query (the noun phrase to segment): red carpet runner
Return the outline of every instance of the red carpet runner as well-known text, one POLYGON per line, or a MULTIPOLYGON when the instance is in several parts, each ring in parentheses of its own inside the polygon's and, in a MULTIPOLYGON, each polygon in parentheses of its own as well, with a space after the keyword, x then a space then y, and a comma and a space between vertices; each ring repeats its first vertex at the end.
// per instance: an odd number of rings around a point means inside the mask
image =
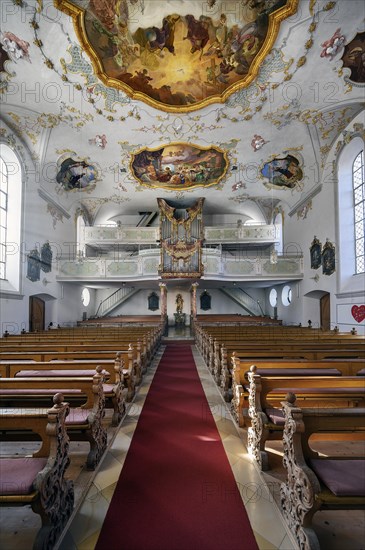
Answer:
POLYGON ((105 520, 95 549, 101 550, 257 550, 255 539, 226 455, 200 381, 189 345, 171 344, 166 347, 148 394, 105 520))

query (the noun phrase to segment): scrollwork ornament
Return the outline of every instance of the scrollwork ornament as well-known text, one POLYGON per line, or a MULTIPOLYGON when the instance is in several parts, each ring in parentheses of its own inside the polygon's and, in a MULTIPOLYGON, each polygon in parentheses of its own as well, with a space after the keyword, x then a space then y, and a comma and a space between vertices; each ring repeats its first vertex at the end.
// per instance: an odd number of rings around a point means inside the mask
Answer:
POLYGON ((46 431, 50 438, 50 450, 48 463, 45 467, 37 476, 33 485, 40 495, 32 504, 32 509, 41 515, 42 521, 42 527, 36 537, 34 548, 53 548, 57 540, 72 512, 74 504, 74 496, 73 481, 65 479, 64 474, 69 465, 70 461, 68 454, 69 446, 69 438, 66 432, 65 419, 69 412, 69 407, 67 403, 63 403, 63 394, 56 394, 54 407, 48 413, 48 423, 46 431))
POLYGON ((92 410, 88 416, 88 421, 91 427, 90 450, 87 459, 87 468, 93 470, 100 460, 106 448, 107 442, 107 433, 102 423, 102 420, 104 416, 105 403, 105 399, 102 382, 103 381, 102 368, 98 366, 96 370, 97 371, 93 379, 93 392, 96 397, 96 401, 97 405, 95 409, 92 410))
POLYGON ((264 424, 267 419, 266 415, 261 411, 257 410, 257 395, 261 390, 261 385, 259 381, 259 384, 256 370, 248 373, 248 377, 250 384, 248 401, 249 403, 248 414, 251 420, 251 427, 248 428, 248 451, 251 456, 252 455, 261 469, 267 469, 267 456, 265 452, 260 449, 263 438, 264 424))
POLYGON ((298 543, 300 550, 320 550, 318 540, 313 530, 309 527, 312 517, 319 507, 319 503, 315 500, 315 494, 320 491, 320 485, 315 475, 306 465, 301 446, 301 433, 305 430, 302 410, 285 401, 283 405, 285 416, 285 424, 283 436, 283 445, 284 451, 283 464, 287 471, 287 481, 281 485, 280 492, 282 510, 285 518, 298 543))

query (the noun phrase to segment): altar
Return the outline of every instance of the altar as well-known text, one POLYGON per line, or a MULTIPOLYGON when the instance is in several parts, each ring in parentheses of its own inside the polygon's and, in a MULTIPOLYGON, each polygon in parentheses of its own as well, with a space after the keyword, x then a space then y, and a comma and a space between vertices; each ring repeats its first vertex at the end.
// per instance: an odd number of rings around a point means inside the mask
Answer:
POLYGON ((181 312, 176 312, 175 314, 174 312, 175 326, 185 326, 186 324, 186 314, 181 312))

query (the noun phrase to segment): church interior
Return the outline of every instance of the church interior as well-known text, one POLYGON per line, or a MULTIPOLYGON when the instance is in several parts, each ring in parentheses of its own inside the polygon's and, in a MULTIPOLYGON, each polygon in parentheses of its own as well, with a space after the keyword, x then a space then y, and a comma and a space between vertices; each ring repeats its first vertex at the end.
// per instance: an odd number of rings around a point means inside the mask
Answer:
POLYGON ((363 550, 365 497, 365 176, 364 160, 365 10, 363 0, 1 0, 0 45, 0 546, 7 550, 274 550, 363 550))

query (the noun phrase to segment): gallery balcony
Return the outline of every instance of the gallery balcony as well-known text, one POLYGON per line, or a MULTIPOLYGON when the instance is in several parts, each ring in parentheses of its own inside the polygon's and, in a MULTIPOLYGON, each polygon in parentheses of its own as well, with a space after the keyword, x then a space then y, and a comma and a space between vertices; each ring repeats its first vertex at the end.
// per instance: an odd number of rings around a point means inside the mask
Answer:
MULTIPOLYGON (((301 279, 303 275, 303 256, 295 255, 278 256, 274 258, 265 251, 247 254, 241 251, 235 254, 223 252, 219 246, 218 248, 204 248, 202 254, 202 261, 204 268, 203 280, 230 281, 267 281, 278 282, 301 279)), ((67 259, 59 259, 57 263, 57 281, 69 282, 81 281, 85 283, 101 281, 156 281, 160 279, 158 270, 160 262, 160 249, 151 249, 141 250, 138 254, 126 257, 120 257, 116 254, 91 258, 67 259)))
MULTIPOLYGON (((86 245, 93 248, 104 249, 115 249, 130 245, 158 245, 160 237, 159 234, 159 227, 144 227, 104 225, 102 226, 87 226, 83 228, 83 233, 80 240, 86 245)), ((272 225, 258 224, 256 225, 233 225, 209 226, 204 228, 204 240, 205 244, 220 244, 241 245, 248 244, 254 246, 259 246, 277 244, 280 240, 280 226, 272 225)))

